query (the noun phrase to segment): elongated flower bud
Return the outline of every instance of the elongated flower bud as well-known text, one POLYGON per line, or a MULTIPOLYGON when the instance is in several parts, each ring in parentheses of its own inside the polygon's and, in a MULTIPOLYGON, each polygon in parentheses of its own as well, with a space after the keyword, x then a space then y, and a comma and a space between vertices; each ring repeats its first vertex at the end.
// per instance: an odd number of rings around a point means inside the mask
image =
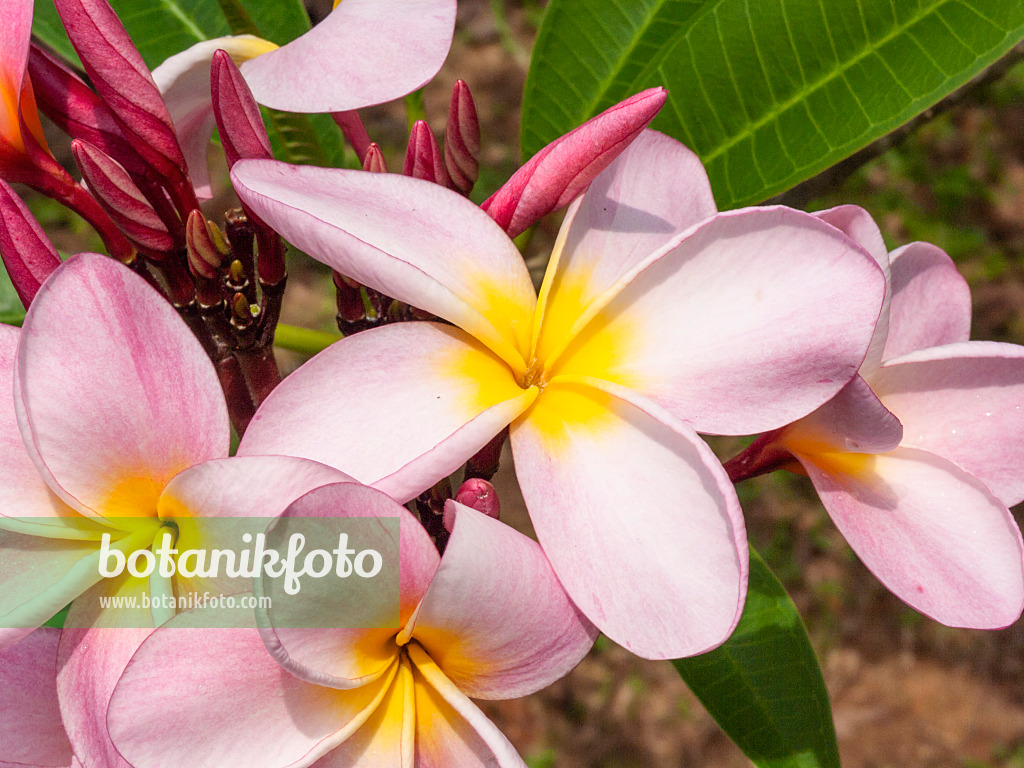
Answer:
POLYGON ((69 67, 43 49, 33 44, 29 51, 28 68, 35 90, 37 104, 42 112, 73 139, 83 139, 115 160, 132 174, 143 174, 146 170, 146 163, 125 138, 110 109, 69 67))
POLYGON ((258 107, 238 68, 228 53, 220 49, 214 54, 211 69, 211 89, 213 108, 219 133, 229 168, 239 159, 246 158, 269 159, 273 157, 267 132, 258 107))
POLYGON ((155 260, 161 260, 175 249, 175 240, 156 212, 122 166, 94 146, 77 138, 72 143, 72 152, 85 180, 94 196, 117 226, 139 250, 155 260))
POLYGON ((61 263, 60 257, 40 226, 23 202, 8 184, 0 180, 0 254, 15 289, 23 304, 27 309, 44 281, 61 263))
POLYGON ((515 237, 545 215, 566 205, 586 189, 594 178, 610 164, 640 133, 651 122, 666 100, 667 90, 653 87, 619 103, 548 145, 523 166, 493 195, 480 206, 511 236, 515 237))
POLYGON ((467 85, 464 81, 458 80, 453 88, 444 143, 444 158, 446 168, 451 180, 451 186, 466 195, 470 193, 478 177, 479 166, 478 159, 480 148, 480 129, 475 103, 467 85))
POLYGON ((160 174, 172 179, 186 178, 187 172, 185 159, 176 137, 170 115, 149 70, 116 14, 105 0, 55 0, 55 4, 71 40, 99 96, 109 107, 125 136, 139 153, 160 174))
POLYGON ((363 170, 375 173, 386 173, 388 169, 382 152, 378 144, 373 141, 369 146, 365 157, 363 161, 363 170))
POLYGON ((408 176, 435 182, 443 186, 447 186, 448 179, 439 145, 433 133, 425 122, 421 120, 415 123, 412 129, 406 155, 403 173, 408 176))
POLYGON ((186 226, 186 241, 188 252, 190 270, 194 275, 213 280, 220 276, 222 263, 230 251, 225 236, 214 228, 213 224, 207 221, 200 211, 195 210, 190 213, 186 226))

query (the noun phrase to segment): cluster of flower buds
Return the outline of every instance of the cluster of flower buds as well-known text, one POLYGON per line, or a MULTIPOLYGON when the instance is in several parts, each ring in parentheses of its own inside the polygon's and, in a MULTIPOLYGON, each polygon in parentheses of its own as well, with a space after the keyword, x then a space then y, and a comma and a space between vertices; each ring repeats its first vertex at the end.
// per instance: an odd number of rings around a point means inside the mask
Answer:
MULTIPOLYGON (((110 254, 133 268, 176 307, 203 345, 219 371, 236 427, 242 431, 265 395, 280 379, 271 349, 286 277, 283 242, 273 230, 243 209, 227 212, 223 228, 204 218, 180 134, 158 86, 115 12, 103 0, 60 0, 55 3, 92 86, 66 63, 29 41, 29 26, 22 30, 26 50, 9 67, 21 72, 3 87, 19 94, 19 124, 5 132, 0 175, 11 182, 24 182, 76 210, 96 227, 110 254), (76 184, 48 152, 40 129, 37 108, 72 138, 71 148, 85 185, 76 184)), ((210 77, 212 106, 229 166, 241 158, 272 158, 269 140, 256 101, 231 58, 222 52, 214 57, 210 77)), ((0 244, 6 266, 26 307, 44 278, 60 263, 33 220, 9 188, 0 188, 0 209, 7 227, 0 244)), ((30 25, 31 7, 21 20, 30 25)), ((205 180, 207 169, 194 169, 205 180)))

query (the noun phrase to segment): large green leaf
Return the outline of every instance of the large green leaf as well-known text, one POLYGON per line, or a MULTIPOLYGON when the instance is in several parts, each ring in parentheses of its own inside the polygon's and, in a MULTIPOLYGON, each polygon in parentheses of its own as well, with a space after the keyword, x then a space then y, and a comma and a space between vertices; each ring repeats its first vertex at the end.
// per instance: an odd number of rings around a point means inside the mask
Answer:
POLYGON ((719 206, 724 209, 758 202, 820 172, 910 119, 983 70, 1024 37, 1024 4, 1018 0, 866 0, 835 2, 816 0, 551 0, 535 45, 524 97, 522 136, 524 158, 608 106, 643 88, 664 84, 671 97, 653 125, 692 147, 706 163, 719 206))
MULTIPOLYGON (((154 68, 168 57, 183 50, 200 41, 230 34, 229 27, 217 0, 111 0, 112 4, 149 67, 154 68)), ((33 32, 41 40, 73 61, 77 59, 65 34, 52 0, 35 0, 33 32)))
POLYGON ((673 661, 681 676, 726 733, 757 766, 776 768, 837 768, 840 764, 829 700, 820 668, 797 610, 784 589, 755 551, 751 549, 749 589, 745 610, 736 631, 724 645, 702 656, 673 661))

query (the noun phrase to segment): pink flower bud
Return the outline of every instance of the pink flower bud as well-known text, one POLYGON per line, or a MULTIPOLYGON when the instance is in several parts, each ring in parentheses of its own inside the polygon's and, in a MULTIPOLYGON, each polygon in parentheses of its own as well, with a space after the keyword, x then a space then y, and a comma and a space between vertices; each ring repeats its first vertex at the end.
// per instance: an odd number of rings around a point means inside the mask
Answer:
POLYGON ((143 253, 155 260, 161 260, 175 249, 175 240, 157 213, 122 166, 94 146, 80 139, 72 140, 72 151, 84 179, 93 195, 124 235, 143 253))
POLYGON ((186 223, 186 241, 190 271, 195 275, 212 281, 219 277, 222 264, 229 251, 228 246, 223 234, 214 229, 199 210, 192 210, 186 223), (220 236, 215 238, 215 233, 220 236))
POLYGON ((592 180, 612 162, 640 133, 653 119, 668 97, 664 88, 652 88, 635 95, 612 107, 542 149, 481 206, 511 237, 515 237, 545 215, 566 205, 585 190, 592 180))
POLYGON ((146 163, 127 141, 109 108, 69 67, 43 49, 33 44, 29 51, 28 68, 34 86, 37 104, 42 112, 71 137, 85 140, 115 160, 133 175, 145 174, 146 163))
POLYGON ((363 161, 363 170, 375 173, 387 173, 387 166, 382 151, 377 143, 372 142, 369 146, 363 161))
POLYGON ((272 159, 273 155, 265 126, 259 108, 235 63, 225 51, 219 50, 213 56, 211 72, 211 88, 213 108, 221 140, 229 167, 241 158, 272 159))
POLYGON ((439 145, 433 133, 425 122, 421 120, 415 123, 411 132, 403 171, 405 175, 434 182, 447 187, 448 179, 439 145))
MULTIPOLYGON (((456 502, 472 508, 494 519, 499 519, 500 503, 494 486, 488 481, 478 478, 471 478, 463 483, 453 498, 456 502)), ((451 523, 447 511, 444 519, 446 528, 451 532, 451 523)))
POLYGON ((59 256, 38 223, 21 200, 9 185, 0 180, 0 254, 15 289, 27 310, 42 283, 61 263, 59 256))
POLYGON ((451 179, 452 187, 466 195, 471 191, 478 177, 479 166, 477 158, 480 150, 480 130, 475 103, 467 85, 464 81, 458 80, 454 87, 450 103, 448 121, 445 135, 444 152, 445 165, 451 179))
POLYGON ((105 0, 55 0, 55 4, 71 40, 99 96, 109 107, 124 135, 139 153, 159 174, 172 179, 187 178, 186 161, 177 140, 170 115, 149 70, 116 14, 105 0))

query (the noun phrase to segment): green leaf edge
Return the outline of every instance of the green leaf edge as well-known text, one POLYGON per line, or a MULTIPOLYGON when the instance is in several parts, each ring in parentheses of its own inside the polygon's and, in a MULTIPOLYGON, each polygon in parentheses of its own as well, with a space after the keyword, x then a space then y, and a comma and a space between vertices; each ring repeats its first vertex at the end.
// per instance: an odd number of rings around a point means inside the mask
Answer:
MULTIPOLYGON (((764 768, 840 768, 840 758, 828 694, 823 675, 801 617, 782 584, 774 575, 755 550, 750 547, 749 591, 743 614, 735 632, 721 647, 700 656, 672 661, 676 670, 723 730, 755 765, 764 768), (804 681, 810 697, 816 701, 822 716, 816 730, 818 737, 815 744, 794 744, 787 755, 770 755, 749 736, 756 731, 750 727, 737 729, 730 724, 730 713, 721 711, 721 703, 709 690, 721 684, 721 679, 710 680, 707 672, 724 661, 734 668, 740 665, 733 657, 733 650, 747 641, 749 635, 763 630, 763 618, 753 619, 767 611, 779 612, 785 617, 774 625, 788 627, 799 646, 793 655, 810 661, 804 681)), ((757 707, 762 716, 760 721, 772 725, 776 736, 783 735, 771 708, 772 699, 758 699, 750 682, 742 672, 730 679, 729 690, 742 686, 753 691, 752 707, 757 707)))

